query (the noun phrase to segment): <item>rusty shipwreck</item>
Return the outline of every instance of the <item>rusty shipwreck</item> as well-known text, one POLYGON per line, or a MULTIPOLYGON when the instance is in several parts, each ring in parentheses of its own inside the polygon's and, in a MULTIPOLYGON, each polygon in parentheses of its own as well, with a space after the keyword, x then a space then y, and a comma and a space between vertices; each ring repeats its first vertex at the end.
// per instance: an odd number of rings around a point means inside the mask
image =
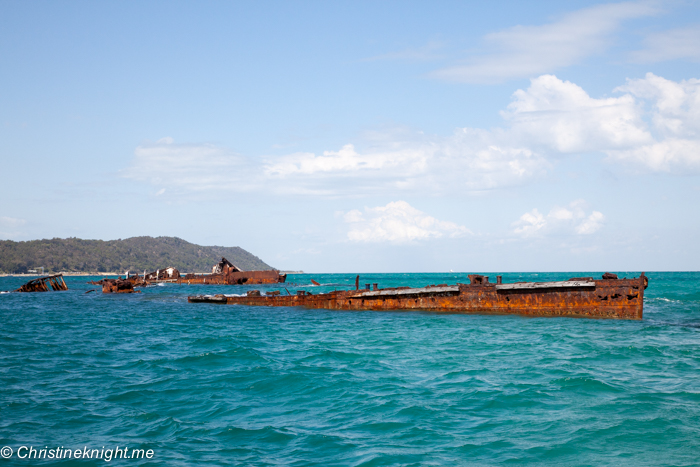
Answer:
POLYGON ((365 290, 359 290, 359 275, 355 282, 355 290, 337 290, 326 293, 313 294, 299 289, 295 295, 271 291, 263 295, 257 290, 248 291, 246 295, 203 295, 187 297, 190 303, 215 303, 257 306, 299 306, 309 308, 345 310, 422 310, 436 312, 487 314, 509 314, 530 316, 604 318, 642 320, 644 291, 649 283, 643 272, 639 277, 630 279, 619 279, 615 274, 605 273, 601 279, 590 277, 578 277, 563 281, 502 283, 501 276, 497 276, 497 283, 490 283, 487 275, 469 275, 470 283, 451 285, 443 284, 417 288, 403 287, 379 289, 376 283, 371 291, 368 283, 365 290))
POLYGON ((176 282, 183 284, 214 284, 225 285, 248 284, 265 284, 284 283, 286 279, 286 274, 282 274, 277 270, 249 271, 245 271, 239 268, 223 257, 212 269, 212 273, 203 275, 195 274, 187 274, 184 276, 179 276, 176 282))
POLYGON ((217 264, 213 266, 211 274, 201 274, 193 273, 181 274, 179 270, 173 267, 164 268, 149 272, 144 271, 143 275, 126 272, 123 280, 121 276, 116 279, 103 279, 99 281, 89 281, 90 284, 103 286, 103 293, 132 293, 134 287, 142 287, 164 283, 195 285, 199 284, 208 285, 270 284, 279 283, 284 283, 286 279, 286 274, 281 274, 278 270, 246 271, 239 268, 223 257, 217 264), (132 285, 129 287, 121 282, 128 282, 132 285), (115 285, 118 280, 120 285, 115 285))
POLYGON ((54 291, 63 291, 68 290, 68 288, 64 281, 63 274, 53 274, 55 275, 46 276, 31 280, 13 292, 44 292, 49 291, 49 287, 54 291))

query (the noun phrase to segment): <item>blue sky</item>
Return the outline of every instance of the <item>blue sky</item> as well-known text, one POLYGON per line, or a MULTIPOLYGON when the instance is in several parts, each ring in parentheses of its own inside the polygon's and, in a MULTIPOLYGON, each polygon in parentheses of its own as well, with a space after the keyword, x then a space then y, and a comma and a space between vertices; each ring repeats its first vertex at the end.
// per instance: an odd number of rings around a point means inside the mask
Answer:
POLYGON ((317 2, 1 2, 0 16, 0 238, 16 240, 61 237, 104 239, 167 235, 206 245, 242 246, 277 268, 322 272, 625 270, 697 270, 700 184, 700 8, 696 2, 317 2))

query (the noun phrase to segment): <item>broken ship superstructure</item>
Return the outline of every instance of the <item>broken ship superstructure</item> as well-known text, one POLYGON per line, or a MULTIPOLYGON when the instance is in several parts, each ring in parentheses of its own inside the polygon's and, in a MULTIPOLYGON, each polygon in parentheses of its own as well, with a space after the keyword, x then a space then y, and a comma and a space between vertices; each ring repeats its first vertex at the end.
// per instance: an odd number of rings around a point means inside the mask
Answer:
POLYGON ((141 287, 166 283, 192 285, 229 285, 252 284, 266 284, 283 283, 286 279, 286 274, 282 274, 277 270, 251 271, 244 271, 223 257, 217 264, 213 266, 211 274, 199 274, 193 273, 181 274, 179 270, 173 267, 164 268, 149 272, 144 271, 143 275, 133 274, 127 271, 124 279, 104 279, 100 281, 88 282, 97 285, 103 285, 103 291, 110 290, 114 292, 128 289, 124 284, 115 289, 115 284, 110 284, 106 289, 104 285, 105 281, 128 281, 134 287, 141 287))
POLYGON ((55 275, 50 275, 31 280, 13 292, 46 292, 50 290, 57 291, 63 291, 68 290, 68 288, 64 281, 63 274, 53 274, 55 275))
POLYGON ((191 284, 214 284, 225 285, 248 284, 265 284, 284 283, 286 280, 286 274, 281 274, 276 270, 250 271, 245 271, 239 268, 223 257, 212 269, 212 273, 204 275, 194 274, 189 274, 179 277, 176 283, 191 284))

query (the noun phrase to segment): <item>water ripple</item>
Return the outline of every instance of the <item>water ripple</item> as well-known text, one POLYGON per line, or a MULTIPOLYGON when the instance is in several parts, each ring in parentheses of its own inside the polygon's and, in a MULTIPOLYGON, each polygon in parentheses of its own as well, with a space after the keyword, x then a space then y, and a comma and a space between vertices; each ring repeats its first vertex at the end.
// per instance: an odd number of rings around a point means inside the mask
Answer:
MULTIPOLYGON (((359 312, 187 304, 184 297, 191 292, 231 293, 226 287, 170 286, 148 288, 134 296, 85 295, 84 278, 68 278, 69 292, 38 294, 4 294, 0 302, 0 446, 22 445, 79 447, 116 445, 143 446, 157 452, 150 465, 386 465, 486 465, 509 464, 607 465, 697 465, 700 446, 700 366, 698 331, 700 327, 700 273, 653 273, 642 322, 447 315, 427 313, 359 312)), ((454 275, 374 275, 367 280, 387 286, 467 281, 454 275)), ((319 291, 352 284, 354 276, 315 275, 319 291)), ((537 280, 555 280, 584 274, 539 274, 537 280)), ((1 278, 0 289, 16 288, 12 279, 1 278)), ((504 280, 534 280, 535 275, 508 276, 504 280)), ((310 283, 306 276, 296 276, 296 284, 310 283)))

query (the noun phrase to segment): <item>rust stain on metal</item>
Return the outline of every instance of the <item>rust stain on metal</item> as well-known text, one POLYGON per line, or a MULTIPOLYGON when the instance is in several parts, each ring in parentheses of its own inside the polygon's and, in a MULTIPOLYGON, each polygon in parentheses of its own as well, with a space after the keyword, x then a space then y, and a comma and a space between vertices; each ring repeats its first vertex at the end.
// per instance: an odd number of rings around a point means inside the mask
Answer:
POLYGON ((102 293, 140 293, 140 291, 136 291, 132 282, 128 280, 124 279, 105 279, 101 281, 102 283, 102 293))
POLYGON ((250 291, 244 296, 211 295, 189 296, 188 301, 194 303, 217 303, 259 306, 300 306, 311 308, 345 310, 422 310, 438 312, 486 314, 512 314, 528 316, 552 316, 642 320, 643 314, 643 301, 644 291, 648 284, 648 278, 643 273, 636 279, 616 279, 606 274, 605 279, 573 278, 567 281, 542 282, 490 283, 486 275, 469 275, 470 283, 452 285, 442 284, 418 288, 402 287, 372 290, 359 290, 359 275, 356 281, 356 289, 337 291, 315 295, 303 290, 298 291, 296 295, 262 294, 258 291, 250 291))
POLYGON ((52 275, 33 279, 14 291, 15 292, 44 292, 49 291, 49 285, 53 291, 61 291, 68 290, 62 274, 52 275))
POLYGON ((210 284, 225 285, 248 284, 265 284, 284 283, 286 280, 286 274, 280 274, 278 270, 258 271, 244 271, 234 265, 224 258, 213 267, 211 274, 205 275, 187 274, 178 278, 175 282, 179 284, 210 284))
POLYGON ((280 274, 278 270, 264 271, 244 271, 234 265, 224 258, 212 268, 212 274, 198 274, 190 273, 182 275, 178 269, 172 267, 161 269, 148 273, 144 271, 143 275, 126 273, 126 277, 122 280, 121 276, 117 279, 103 279, 99 281, 90 281, 89 284, 99 285, 103 286, 103 293, 132 293, 127 291, 126 286, 119 286, 115 289, 114 283, 105 289, 105 281, 122 281, 129 282, 132 287, 144 287, 150 285, 162 283, 185 284, 199 285, 203 284, 208 285, 265 284, 285 283, 287 274, 280 274))

